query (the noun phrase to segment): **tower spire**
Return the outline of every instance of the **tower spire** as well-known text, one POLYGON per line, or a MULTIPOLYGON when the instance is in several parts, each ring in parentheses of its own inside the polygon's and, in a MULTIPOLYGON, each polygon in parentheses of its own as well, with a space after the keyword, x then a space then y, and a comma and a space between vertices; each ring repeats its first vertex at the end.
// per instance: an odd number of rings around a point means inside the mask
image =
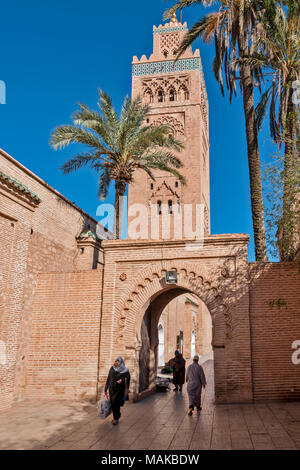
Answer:
POLYGON ((177 18, 176 13, 175 11, 172 15, 170 22, 171 23, 177 23, 177 18))

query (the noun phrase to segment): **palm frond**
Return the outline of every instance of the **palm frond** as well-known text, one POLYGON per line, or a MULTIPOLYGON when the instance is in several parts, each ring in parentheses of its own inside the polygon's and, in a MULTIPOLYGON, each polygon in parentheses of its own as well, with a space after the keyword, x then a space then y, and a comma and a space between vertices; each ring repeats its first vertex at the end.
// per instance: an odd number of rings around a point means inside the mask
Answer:
POLYGON ((207 41, 211 41, 210 40, 214 31, 211 25, 215 23, 215 14, 210 14, 199 20, 195 23, 192 27, 185 35, 177 51, 177 55, 175 61, 176 62, 179 58, 191 45, 197 38, 203 36, 207 41))
POLYGON ((109 187, 111 181, 110 177, 110 173, 108 169, 105 169, 100 175, 98 182, 98 198, 103 201, 106 199, 109 187))
POLYGON ((63 172, 65 174, 67 174, 89 164, 95 163, 98 157, 98 153, 92 154, 94 153, 83 153, 85 154, 80 154, 69 160, 63 164, 60 168, 63 172))
POLYGON ((69 125, 63 125, 57 127, 52 131, 50 140, 50 144, 55 150, 59 149, 63 149, 71 143, 77 143, 84 144, 95 149, 99 150, 103 153, 106 153, 107 149, 103 145, 100 139, 96 135, 89 131, 80 127, 69 125))
POLYGON ((263 94, 255 110, 255 117, 257 129, 260 130, 262 125, 263 120, 265 116, 268 104, 270 99, 271 89, 273 87, 269 87, 263 94))
POLYGON ((106 120, 96 111, 91 110, 90 108, 82 103, 78 103, 80 109, 76 111, 72 114, 72 118, 75 125, 80 126, 91 129, 93 131, 109 146, 113 149, 114 141, 110 127, 107 124, 106 120))
POLYGON ((146 154, 141 157, 140 161, 146 163, 150 165, 153 163, 155 164, 159 164, 170 165, 175 168, 181 168, 183 165, 179 158, 175 156, 172 152, 170 152, 163 150, 158 149, 146 154))
POLYGON ((137 167, 142 169, 146 168, 157 169, 161 171, 164 171, 173 175, 174 176, 184 185, 186 184, 186 181, 182 174, 175 169, 170 167, 169 166, 157 161, 157 162, 151 161, 153 162, 147 162, 147 164, 139 163, 137 167))
POLYGON ((163 15, 163 19, 166 20, 172 16, 179 9, 188 8, 186 7, 192 6, 196 4, 200 4, 206 6, 208 6, 215 2, 213 1, 215 0, 178 0, 176 4, 170 8, 166 10, 164 14, 163 15))

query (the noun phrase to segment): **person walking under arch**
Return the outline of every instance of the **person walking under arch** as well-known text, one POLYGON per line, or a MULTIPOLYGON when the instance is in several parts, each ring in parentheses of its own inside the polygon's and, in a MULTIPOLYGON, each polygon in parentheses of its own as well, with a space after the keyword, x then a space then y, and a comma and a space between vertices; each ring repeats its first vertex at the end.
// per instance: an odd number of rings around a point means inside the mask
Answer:
POLYGON ((124 405, 125 400, 124 399, 127 392, 125 390, 129 390, 130 380, 130 374, 123 361, 122 357, 118 357, 115 361, 113 366, 110 369, 107 379, 105 387, 105 395, 108 400, 108 395, 107 391, 109 391, 109 397, 111 404, 113 416, 112 424, 117 425, 121 416, 120 407, 124 405))
POLYGON ((170 360, 167 364, 173 368, 173 383, 176 387, 172 390, 174 391, 178 391, 178 387, 179 387, 179 391, 182 391, 182 387, 185 382, 185 362, 186 362, 181 353, 177 350, 175 352, 175 357, 170 360))
POLYGON ((206 380, 203 368, 198 362, 200 357, 196 354, 193 358, 193 362, 187 369, 186 379, 187 385, 187 389, 189 400, 189 410, 188 415, 192 417, 193 410, 196 405, 198 413, 199 413, 201 409, 201 399, 202 387, 205 388, 206 384, 206 380))

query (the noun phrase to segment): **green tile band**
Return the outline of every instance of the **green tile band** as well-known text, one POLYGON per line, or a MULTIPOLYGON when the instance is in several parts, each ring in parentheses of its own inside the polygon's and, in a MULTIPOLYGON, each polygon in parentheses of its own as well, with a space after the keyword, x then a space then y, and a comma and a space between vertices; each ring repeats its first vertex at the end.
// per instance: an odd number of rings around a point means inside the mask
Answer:
POLYGON ((188 31, 188 28, 185 26, 180 26, 182 27, 177 27, 161 29, 157 29, 152 32, 155 34, 160 34, 176 32, 181 31, 188 31))
POLYGON ((32 198, 37 202, 41 202, 40 198, 33 192, 30 190, 23 184, 16 179, 8 176, 1 171, 0 172, 0 180, 6 182, 14 187, 20 191, 28 195, 32 198))

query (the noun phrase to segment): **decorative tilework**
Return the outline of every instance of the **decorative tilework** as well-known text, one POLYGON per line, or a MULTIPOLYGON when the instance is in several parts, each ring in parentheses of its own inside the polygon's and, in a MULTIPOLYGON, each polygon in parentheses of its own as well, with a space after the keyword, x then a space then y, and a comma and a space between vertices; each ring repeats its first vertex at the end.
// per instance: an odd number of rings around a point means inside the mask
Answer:
POLYGON ((152 32, 155 34, 161 34, 173 32, 184 31, 188 31, 188 28, 184 26, 180 27, 177 27, 161 29, 157 29, 152 32))
POLYGON ((199 56, 198 58, 184 59, 178 60, 174 65, 174 61, 168 61, 147 63, 135 64, 133 66, 133 70, 132 72, 133 76, 137 76, 155 74, 165 73, 180 72, 188 70, 194 70, 201 69, 201 62, 199 56))

